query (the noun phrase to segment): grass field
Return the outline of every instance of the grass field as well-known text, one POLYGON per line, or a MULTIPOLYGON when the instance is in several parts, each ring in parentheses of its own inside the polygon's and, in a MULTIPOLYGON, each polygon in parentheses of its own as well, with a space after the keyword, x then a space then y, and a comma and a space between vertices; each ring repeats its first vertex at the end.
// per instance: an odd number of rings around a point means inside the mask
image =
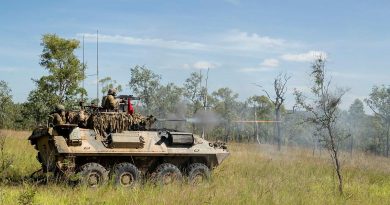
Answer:
POLYGON ((7 135, 6 152, 12 155, 14 159, 12 166, 7 174, 11 182, 0 185, 0 204, 16 204, 24 202, 31 202, 35 204, 390 204, 390 160, 385 158, 356 154, 352 157, 348 155, 342 157, 345 186, 345 194, 341 197, 337 192, 337 181, 326 152, 318 153, 313 156, 310 150, 294 148, 284 148, 281 152, 275 151, 273 147, 268 145, 229 144, 231 155, 221 166, 214 170, 211 182, 195 187, 186 184, 161 187, 146 184, 130 190, 124 189, 117 189, 109 185, 96 189, 87 188, 79 186, 72 187, 59 183, 51 183, 47 185, 35 185, 22 179, 40 167, 35 158, 36 152, 26 139, 30 133, 26 132, 3 131, 3 135, 7 135))

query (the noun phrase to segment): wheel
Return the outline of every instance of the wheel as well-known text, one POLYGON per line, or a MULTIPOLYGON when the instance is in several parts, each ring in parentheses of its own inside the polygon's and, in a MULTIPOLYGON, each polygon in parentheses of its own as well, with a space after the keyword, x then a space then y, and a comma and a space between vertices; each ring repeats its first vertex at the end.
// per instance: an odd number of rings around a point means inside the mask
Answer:
POLYGON ((182 178, 182 174, 179 169, 175 165, 168 163, 164 163, 162 164, 161 164, 157 167, 155 172, 153 173, 153 177, 156 184, 166 185, 171 184, 175 182, 181 182, 183 177, 182 178))
POLYGON ((81 178, 80 182, 82 182, 80 183, 89 187, 97 187, 101 185, 106 183, 108 180, 108 171, 101 165, 97 163, 88 163, 80 167, 79 175, 81 178))
POLYGON ((201 163, 192 163, 194 164, 190 164, 187 170, 188 170, 188 179, 190 184, 197 185, 209 180, 210 178, 210 169, 205 165, 201 163))
POLYGON ((127 187, 133 187, 139 182, 140 178, 141 178, 140 173, 136 166, 130 163, 121 163, 116 165, 115 165, 112 171, 112 177, 116 186, 127 187))

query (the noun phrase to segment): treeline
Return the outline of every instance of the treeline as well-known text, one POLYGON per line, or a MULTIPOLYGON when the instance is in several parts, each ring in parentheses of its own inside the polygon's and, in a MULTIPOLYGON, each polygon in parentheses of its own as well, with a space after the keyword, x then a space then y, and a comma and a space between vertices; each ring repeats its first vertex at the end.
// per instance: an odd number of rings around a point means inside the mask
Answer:
MULTIPOLYGON (((130 69, 128 85, 136 96, 141 96, 141 101, 134 107, 141 113, 147 115, 153 115, 158 118, 171 119, 189 119, 188 122, 158 122, 155 126, 190 131, 201 135, 204 129, 207 139, 217 139, 226 141, 268 143, 273 143, 281 145, 296 145, 312 147, 314 151, 323 146, 321 137, 314 135, 315 125, 307 121, 310 112, 303 109, 287 110, 284 106, 285 95, 288 85, 289 76, 281 74, 275 77, 274 90, 264 90, 244 100, 239 100, 239 95, 228 87, 220 88, 216 90, 206 90, 207 76, 199 72, 192 72, 181 86, 171 83, 163 84, 161 75, 155 73, 145 66, 136 66, 130 69)), ((12 90, 5 81, 0 81, 0 129, 7 129, 30 130, 37 126, 46 124, 49 114, 56 104, 64 104, 68 110, 77 110, 79 102, 83 101, 87 104, 92 102, 97 103, 96 99, 89 97, 85 89, 81 85, 85 77, 84 73, 85 68, 74 53, 79 46, 79 41, 72 39, 64 39, 52 34, 45 34, 42 39, 43 50, 40 59, 40 65, 47 70, 48 75, 33 80, 36 86, 30 93, 26 102, 22 103, 14 103, 12 99, 12 90)), ((348 151, 361 150, 388 156, 389 152, 390 108, 390 86, 374 86, 370 95, 364 101, 356 99, 348 110, 337 109, 337 113, 343 132, 343 139, 338 142, 340 148, 348 151), (371 108, 373 114, 366 114, 364 110, 364 104, 371 108)), ((98 81, 103 95, 110 88, 116 88, 119 92, 123 87, 108 76, 98 81)))

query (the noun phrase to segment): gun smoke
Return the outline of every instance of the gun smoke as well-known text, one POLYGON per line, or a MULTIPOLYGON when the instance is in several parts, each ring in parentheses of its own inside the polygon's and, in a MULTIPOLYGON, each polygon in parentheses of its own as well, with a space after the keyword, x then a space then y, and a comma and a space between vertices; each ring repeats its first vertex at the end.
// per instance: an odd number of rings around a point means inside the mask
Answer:
MULTIPOLYGON (((185 102, 182 102, 175 105, 175 112, 167 115, 166 118, 158 119, 158 121, 163 122, 165 127, 166 126, 170 128, 179 130, 184 131, 193 131, 189 129, 192 128, 197 127, 199 128, 212 129, 222 123, 227 122, 227 120, 223 119, 220 115, 211 110, 199 110, 190 117, 186 117, 191 114, 191 110, 189 110, 185 102)), ((157 127, 162 127, 161 125, 157 127)))

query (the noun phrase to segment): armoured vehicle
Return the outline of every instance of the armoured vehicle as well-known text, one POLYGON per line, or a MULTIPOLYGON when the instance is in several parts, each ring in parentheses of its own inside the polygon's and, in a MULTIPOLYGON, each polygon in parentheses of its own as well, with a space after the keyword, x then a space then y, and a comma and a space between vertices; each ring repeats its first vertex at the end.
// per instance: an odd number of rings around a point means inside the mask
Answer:
MULTIPOLYGON (((32 144, 38 152, 37 158, 41 164, 43 172, 53 172, 58 175, 70 178, 76 178, 81 183, 91 187, 95 187, 110 181, 119 186, 132 187, 144 178, 152 179, 154 183, 165 184, 183 180, 185 176, 190 183, 197 183, 209 179, 211 170, 222 163, 230 154, 223 143, 211 143, 192 133, 182 132, 175 130, 152 128, 151 124, 156 120, 152 117, 145 117, 135 113, 130 115, 125 109, 118 111, 110 111, 94 107, 82 110, 90 116, 85 124, 67 119, 67 124, 57 125, 49 124, 35 129, 29 139, 32 144)), ((70 119, 71 113, 67 114, 70 119)))

